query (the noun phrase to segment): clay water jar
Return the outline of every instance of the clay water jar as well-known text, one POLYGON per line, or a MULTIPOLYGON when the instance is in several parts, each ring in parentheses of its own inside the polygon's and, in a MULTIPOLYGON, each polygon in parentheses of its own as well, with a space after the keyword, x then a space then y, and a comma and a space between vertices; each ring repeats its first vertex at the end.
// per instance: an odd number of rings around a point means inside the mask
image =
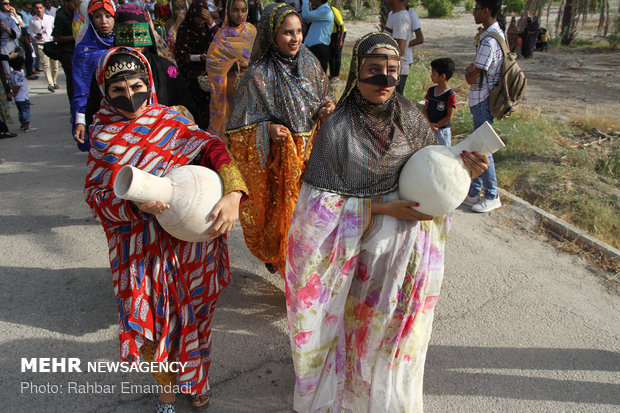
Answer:
POLYGON ((125 165, 117 174, 114 184, 114 193, 119 198, 142 203, 161 200, 168 204, 170 208, 155 216, 162 228, 171 235, 184 241, 197 242, 207 241, 209 238, 204 235, 213 222, 209 220, 209 215, 216 204, 223 196, 223 186, 220 176, 214 171, 206 167, 191 165, 182 166, 175 169, 163 177, 156 176, 129 165, 125 165))
POLYGON ((415 153, 405 164, 400 174, 399 181, 399 195, 401 199, 418 202, 421 206, 413 208, 419 212, 432 216, 441 216, 457 208, 465 199, 468 194, 471 181, 471 174, 460 157, 460 153, 464 150, 470 152, 478 152, 490 155, 505 146, 499 137, 487 121, 469 136, 455 146, 432 145, 424 148, 415 153))

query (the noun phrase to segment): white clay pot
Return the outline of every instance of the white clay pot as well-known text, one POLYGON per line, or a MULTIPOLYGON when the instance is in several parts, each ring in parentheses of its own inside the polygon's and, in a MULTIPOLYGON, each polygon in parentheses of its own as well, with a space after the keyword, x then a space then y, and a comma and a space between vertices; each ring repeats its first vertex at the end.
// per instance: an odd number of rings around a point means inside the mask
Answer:
POLYGON ((204 235, 213 222, 208 219, 213 208, 223 195, 223 184, 218 174, 209 168, 191 165, 180 166, 162 178, 148 173, 127 164, 117 174, 114 184, 115 195, 120 198, 141 203, 160 200, 166 202, 170 207, 160 214, 155 215, 159 223, 168 233, 181 240, 193 242, 200 242, 210 240, 204 235))
POLYGON ((433 145, 424 148, 415 153, 405 164, 400 174, 399 181, 399 195, 401 199, 418 202, 421 206, 413 208, 419 212, 432 216, 441 216, 457 208, 466 199, 471 181, 471 176, 469 170, 464 164, 460 156, 461 151, 475 152, 474 151, 489 155, 504 147, 504 144, 487 121, 456 146, 433 145))

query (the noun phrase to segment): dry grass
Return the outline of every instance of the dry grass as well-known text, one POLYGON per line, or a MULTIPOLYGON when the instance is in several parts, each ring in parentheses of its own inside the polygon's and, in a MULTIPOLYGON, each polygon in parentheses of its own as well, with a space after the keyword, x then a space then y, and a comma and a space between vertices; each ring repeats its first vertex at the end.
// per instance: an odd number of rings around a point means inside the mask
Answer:
POLYGON ((576 114, 572 115, 569 121, 570 124, 575 127, 587 131, 591 131, 594 127, 603 132, 620 131, 620 118, 613 118, 605 115, 601 108, 594 107, 594 109, 586 109, 584 113, 576 114))

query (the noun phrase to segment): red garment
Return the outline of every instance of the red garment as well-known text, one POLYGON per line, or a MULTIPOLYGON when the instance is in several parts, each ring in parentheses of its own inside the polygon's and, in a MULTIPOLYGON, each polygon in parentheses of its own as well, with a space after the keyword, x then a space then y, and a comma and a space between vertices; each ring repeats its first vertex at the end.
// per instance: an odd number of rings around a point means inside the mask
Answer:
MULTIPOLYGON (((112 189, 116 174, 125 165, 131 165, 158 176, 163 176, 178 167, 187 164, 203 152, 202 163, 217 170, 231 162, 224 144, 218 139, 212 137, 181 115, 164 106, 151 103, 137 119, 128 120, 103 100, 101 110, 96 114, 91 134, 92 143, 87 168, 85 195, 94 215, 100 219, 107 235, 113 284, 119 312, 121 357, 123 361, 140 361, 140 348, 146 340, 154 342, 157 346, 155 361, 176 361, 189 364, 179 376, 180 386, 185 393, 204 394, 208 389, 207 379, 210 362, 210 325, 212 309, 222 288, 231 281, 226 236, 219 237, 211 241, 196 243, 182 241, 168 234, 157 222, 154 215, 141 212, 131 202, 117 198, 112 189)), ((107 53, 98 67, 98 78, 103 86, 103 71, 109 58, 118 48, 114 48, 107 53)))

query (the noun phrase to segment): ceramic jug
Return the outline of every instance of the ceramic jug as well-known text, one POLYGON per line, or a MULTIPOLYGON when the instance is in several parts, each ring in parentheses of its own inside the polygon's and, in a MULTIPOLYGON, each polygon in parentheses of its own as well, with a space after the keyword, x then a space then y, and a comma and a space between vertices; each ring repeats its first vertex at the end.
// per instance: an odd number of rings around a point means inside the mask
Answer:
POLYGON ((432 145, 424 148, 415 153, 405 164, 399 176, 399 194, 401 199, 418 202, 420 206, 413 208, 419 212, 432 216, 442 216, 458 207, 466 199, 471 181, 471 176, 469 170, 464 164, 459 154, 464 150, 470 152, 479 152, 489 155, 504 147, 504 144, 487 121, 469 136, 455 146, 432 145))
POLYGON ((127 164, 117 174, 114 184, 114 191, 116 196, 123 199, 144 203, 152 201, 162 200, 171 207, 155 217, 159 223, 168 233, 179 239, 192 242, 201 242, 209 239, 204 234, 210 227, 213 222, 208 219, 213 208, 223 195, 223 185, 220 177, 216 172, 206 167, 191 165, 181 166, 161 178, 148 173, 127 164))

